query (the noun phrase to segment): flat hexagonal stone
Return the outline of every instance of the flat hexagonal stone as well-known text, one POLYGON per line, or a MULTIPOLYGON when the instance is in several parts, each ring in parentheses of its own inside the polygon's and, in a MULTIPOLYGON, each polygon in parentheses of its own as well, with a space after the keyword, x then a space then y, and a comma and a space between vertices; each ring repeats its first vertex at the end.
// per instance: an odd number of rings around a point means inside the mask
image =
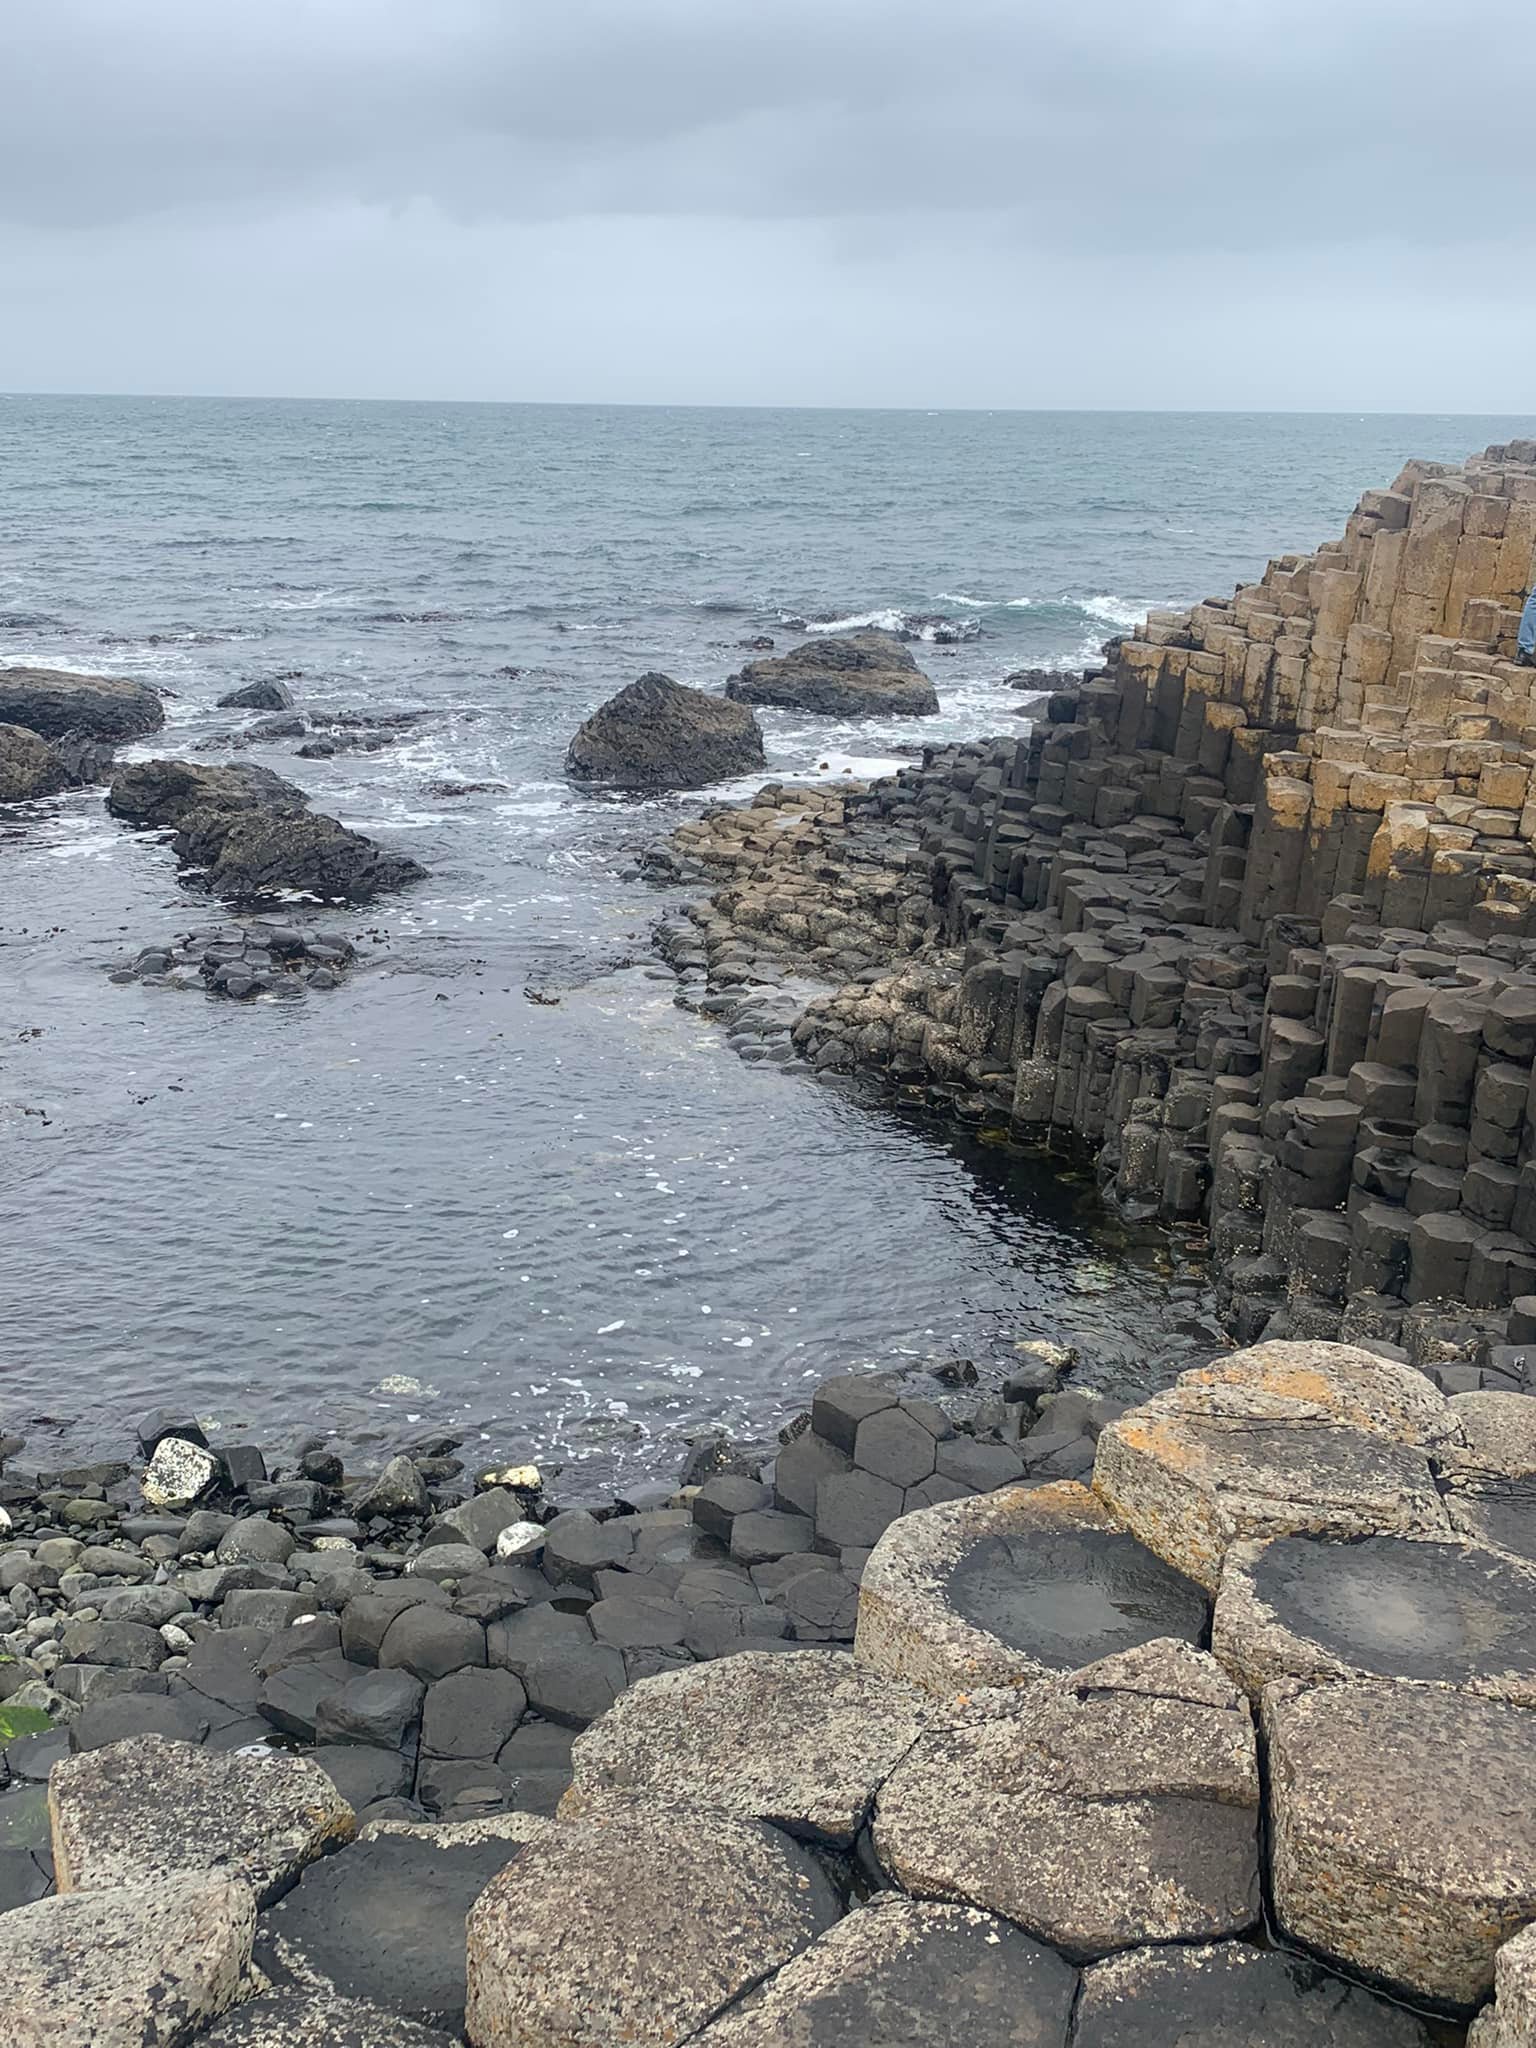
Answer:
POLYGON ((716 1810, 614 1793, 591 1801, 579 1819, 559 1823, 493 1880, 469 1913, 467 2034, 477 2048, 663 2048, 686 2037, 828 1930, 840 1917, 840 1901, 817 1861, 774 1828, 716 1810))
POLYGON ((1427 2048, 1431 2038, 1422 2020, 1296 1955, 1231 1942, 1207 1946, 1163 1946, 1131 1950, 1091 1966, 1083 1973, 1072 2048, 1427 2048))
POLYGON ((1215 1613, 1212 1650, 1253 1698, 1273 1679, 1375 1676, 1417 1679, 1536 1706, 1536 1569, 1484 1547, 1381 1536, 1345 1544, 1290 1536, 1267 1543, 1237 1543, 1227 1553, 1215 1613))
POLYGON ((238 2007, 212 2029, 198 2038, 200 2048, 457 2048, 458 2038, 412 2021, 368 2001, 343 1999, 326 1994, 298 1992, 265 1994, 238 2007))
POLYGON ((271 1751, 260 1756, 217 1752, 154 1736, 144 1736, 64 1759, 52 1769, 48 1794, 57 1882, 61 1892, 151 1882, 169 1869, 188 1875, 208 1871, 238 1878, 252 1887, 260 1903, 277 1893, 305 1864, 355 1833, 355 1815, 326 1773, 304 1758, 271 1751))
POLYGON ((1266 1688, 1262 1705, 1270 1774, 1271 1881, 1276 1918, 1291 1936, 1323 1954, 1414 1997, 1465 2010, 1487 1996, 1492 1984, 1498 1944, 1536 1917, 1536 1711, 1406 1680, 1365 1680, 1312 1686, 1284 1679, 1266 1688))
POLYGON ((447 1842, 415 1831, 376 1835, 306 1869, 295 1887, 262 1915, 254 1947, 257 1964, 275 1984, 294 1989, 324 1987, 344 1997, 364 1997, 406 2017, 452 2030, 462 2028, 465 1996, 465 1916, 491 1879, 524 1851, 525 1844, 500 1834, 447 1842))
POLYGON ((963 1900, 1009 1918, 1072 1957, 1083 1958, 1154 1941, 1207 1940, 1249 1927, 1259 1915, 1258 1831, 1259 1785, 1253 1730, 1246 1702, 1209 1655, 1166 1640, 1012 1692, 984 1693, 929 1727, 877 1795, 873 1845, 881 1863, 904 1889, 919 1896, 963 1900))
POLYGON ((1010 1490, 948 1502, 908 1515, 885 1532, 866 1565, 861 1584, 855 1654, 860 1663, 945 1698, 970 1688, 1019 1685, 1167 1635, 1198 1642, 1207 1625, 1208 1605, 1203 1591, 1137 1542, 1091 1493, 1074 1481, 1010 1490))
POLYGON ((6 1913, 0 1940, 6 2048, 176 2048, 228 2008, 237 1995, 251 1956, 254 1904, 249 1887, 220 1874, 192 1878, 162 1878, 144 1887, 102 1890, 44 1899, 6 1913))
POLYGON ((589 1795, 614 1791, 648 1792, 675 1797, 776 1824, 799 1836, 847 1846, 865 1822, 878 1787, 908 1749, 928 1718, 932 1702, 916 1689, 858 1668, 845 1652, 809 1650, 790 1656, 750 1652, 649 1677, 633 1687, 572 1746, 573 1782, 560 1814, 578 1814, 589 1795))
POLYGON ((886 1895, 850 1916, 787 1964, 769 1984, 696 2036, 697 2048, 856 2048, 856 2044, 900 2043, 902 2048, 1065 2048, 1079 1973, 1018 1928, 973 1908, 912 1901, 886 1895))
POLYGON ((1214 1592, 1225 1550, 1238 1539, 1309 1533, 1345 1539, 1378 1534, 1448 1536, 1452 1526, 1434 1482, 1429 1453, 1459 1438, 1454 1416, 1425 1375, 1354 1347, 1325 1343, 1274 1342, 1256 1346, 1179 1377, 1174 1386, 1108 1424, 1098 1439, 1092 1486, 1147 1547, 1214 1592))

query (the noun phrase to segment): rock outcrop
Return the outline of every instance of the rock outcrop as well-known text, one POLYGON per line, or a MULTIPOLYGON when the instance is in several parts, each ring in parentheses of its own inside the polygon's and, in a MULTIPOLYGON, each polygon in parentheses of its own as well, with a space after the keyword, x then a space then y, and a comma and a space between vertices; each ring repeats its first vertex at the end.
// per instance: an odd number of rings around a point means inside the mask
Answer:
POLYGON ((763 735, 752 712, 722 697, 682 685, 662 674, 652 671, 620 691, 586 719, 569 746, 565 772, 577 781, 633 789, 691 789, 749 774, 764 765, 763 735))
POLYGON ((71 733, 109 743, 140 739, 162 728, 165 710, 159 694, 146 684, 125 679, 26 667, 0 668, 0 722, 21 726, 52 740, 71 733))
POLYGON ((104 779, 112 763, 112 746, 72 731, 51 742, 27 727, 0 723, 0 803, 23 802, 51 796, 104 779))
POLYGON ((271 712, 280 712, 292 709, 295 699, 282 679, 259 679, 222 695, 216 700, 218 708, 243 709, 271 712))
MULTIPOLYGON (((670 871, 707 875, 719 893, 693 914, 709 948, 843 984, 799 1010, 793 1050, 821 1071, 866 1070, 1004 1130, 1069 1137, 1095 1151, 1104 1196, 1129 1217, 1208 1227, 1222 1310, 1234 1334, 1389 1343, 1455 1390, 1528 1384, 1522 1347, 1536 1337, 1536 1122, 1528 1108, 1536 1049, 1536 672, 1514 660, 1518 605, 1536 577, 1536 442, 1499 445, 1462 466, 1410 462, 1389 491, 1366 492, 1341 541, 1273 562, 1260 580, 1181 612, 1155 613, 1075 689, 1052 692, 1030 735, 945 750, 833 808, 775 789, 732 819, 715 814, 675 835, 670 871)), ((764 992, 739 978, 710 996, 746 1009, 764 992)), ((1484 1490, 1490 1516, 1500 1513, 1500 1482, 1484 1490)))
POLYGON ((126 766, 112 781, 107 808, 136 825, 174 829, 176 857, 200 871, 208 887, 237 902, 295 893, 323 901, 358 903, 423 878, 426 870, 411 857, 388 850, 326 816, 309 810, 306 794, 271 770, 251 763, 205 766, 172 760, 158 760, 126 766))
POLYGON ((774 708, 796 708, 835 718, 900 717, 935 714, 940 709, 936 691, 902 641, 892 633, 871 631, 817 637, 784 655, 748 663, 727 681, 726 696, 743 703, 774 708))

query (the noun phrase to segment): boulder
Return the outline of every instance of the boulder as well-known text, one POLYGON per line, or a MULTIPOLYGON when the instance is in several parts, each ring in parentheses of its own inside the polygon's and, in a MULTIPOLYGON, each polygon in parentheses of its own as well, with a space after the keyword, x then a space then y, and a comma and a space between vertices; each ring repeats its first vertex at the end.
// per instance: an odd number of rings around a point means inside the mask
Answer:
POLYGON ((11 724, 0 724, 0 803, 20 802, 57 795, 71 786, 71 778, 62 759, 50 743, 32 730, 11 724))
POLYGON ((168 758, 125 764, 114 777, 107 799, 108 810, 133 824, 153 828, 176 827, 195 811, 213 809, 237 810, 257 805, 302 806, 309 801, 302 790, 266 767, 248 763, 208 766, 168 758))
POLYGON ((522 1843, 492 1832, 472 1841, 444 1841, 418 1831, 377 1835, 307 1868, 294 1888, 263 1914, 256 1939, 255 1961, 273 1983, 287 1988, 322 1987, 344 1997, 366 1998, 402 2016, 457 2032, 463 2025, 465 1993, 465 1917, 494 1876, 525 1851, 522 1843))
POLYGON ((169 1867, 184 1875, 216 1870, 250 1885, 260 1903, 279 1893, 305 1863, 354 1834, 355 1816, 324 1772, 305 1759, 272 1751, 261 1755, 220 1753, 148 1735, 66 1758, 52 1769, 48 1795, 54 1863, 60 1892, 149 1883, 169 1867))
POLYGON ((216 701, 217 707, 223 709, 241 709, 277 712, 290 710, 294 703, 293 695, 284 682, 277 679, 261 679, 221 695, 216 701))
POLYGON ((561 1803, 561 1815, 578 1814, 590 1796, 615 1791, 646 1792, 684 1799, 783 1827, 798 1836, 848 1847, 865 1822, 880 1784, 908 1750, 928 1717, 931 1703, 914 1688, 860 1669, 845 1652, 809 1650, 790 1656, 752 1651, 650 1677, 631 1687, 572 1747, 572 1788, 561 1803))
POLYGON ((425 1482, 414 1463, 403 1455, 390 1459, 378 1475, 366 1483, 354 1497, 351 1504, 352 1512, 360 1521, 375 1518, 420 1517, 430 1512, 430 1499, 425 1482))
POLYGON ((1111 1422, 1100 1434, 1093 1470, 1093 1487, 1148 1548, 1213 1592, 1219 1581, 1222 1556, 1234 1540, 1301 1533, 1350 1538, 1379 1534, 1449 1536, 1452 1528, 1431 1469, 1431 1453, 1458 1440, 1456 1418, 1426 1375, 1361 1349, 1331 1343, 1271 1342, 1233 1353, 1212 1366, 1185 1373, 1169 1389, 1111 1422))
POLYGON ((1212 1658, 1180 1641, 1167 1639, 1013 1692, 983 1692, 930 1725, 877 1797, 873 1837, 878 1860, 904 1889, 919 1896, 957 1900, 1002 1914, 1076 1959, 1148 1942, 1207 1940, 1252 1926, 1260 1911, 1258 1858, 1259 1784, 1254 1734, 1246 1703, 1212 1658))
POLYGON ((754 705, 808 710, 829 717, 856 717, 932 715, 940 709, 936 691, 905 645, 894 635, 876 630, 818 637, 784 655, 749 663, 725 685, 728 698, 754 705))
POLYGON ((186 1438, 166 1436, 156 1446, 141 1482, 143 1497, 150 1506, 166 1508, 189 1508, 213 1488, 219 1478, 220 1464, 216 1454, 186 1438))
POLYGON ((697 2048, 877 2048, 889 2043, 906 2048, 1065 2048, 1079 1974, 1071 1965, 1009 1923, 965 1907, 903 1900, 889 1894, 851 1915, 784 1966, 771 1982, 695 2037, 697 2048))
POLYGON ((1379 1676, 1425 1680, 1536 1707, 1536 1568, 1477 1545, 1373 1536, 1348 1545, 1290 1536, 1266 1543, 1240 1542, 1227 1551, 1213 1625, 1213 1653, 1255 1700, 1273 1679, 1379 1676))
POLYGON ((585 721, 570 744, 565 772, 576 780, 635 788, 694 788, 752 773, 766 764, 761 731, 751 712, 725 698, 679 684, 663 674, 651 672, 615 694, 585 721))
POLYGON ((275 1992, 252 1999, 229 2013, 223 2021, 198 2038, 198 2048, 458 2048, 458 2038, 402 2017, 370 2001, 339 1998, 325 1993, 275 1992))
POLYGON ((1271 1887, 1276 1918, 1285 1932, 1307 1946, 1412 1998, 1466 2011, 1489 1995, 1498 1945, 1536 1917, 1536 1711, 1412 1681, 1375 1679, 1313 1686, 1287 1679, 1266 1687, 1262 1703, 1270 1782, 1271 1887))
POLYGON ((194 2033, 228 2009, 238 1994, 251 1958, 254 1904, 249 1886, 211 1871, 196 1877, 164 1877, 128 1888, 113 1887, 43 1899, 8 1911, 0 1925, 0 1961, 6 2048, 182 2048, 194 2033))
POLYGON ((910 1681, 942 1699, 973 1687, 1017 1686, 1166 1635, 1199 1642, 1207 1625, 1208 1605, 1204 1591, 1138 1543, 1093 1495, 1074 1481, 952 1500, 907 1515, 890 1525, 873 1550, 861 1580, 855 1655, 867 1668, 910 1681))
POLYGON ((490 1883, 468 1915, 468 2038, 478 2048, 660 2048, 689 2035, 837 1923, 841 1902, 817 1862, 778 1831, 751 1820, 677 1802, 610 1794, 591 1801, 580 1819, 554 1826, 490 1883))
POLYGON ((158 693, 146 684, 124 679, 27 667, 0 668, 0 722, 20 726, 51 740, 72 733, 108 743, 142 739, 164 725, 164 706, 158 693))
POLYGON ((1104 1960, 1084 1970, 1073 2032, 1073 2048, 1323 2048, 1430 2048, 1430 2032, 1419 2018, 1295 1955, 1229 1942, 1206 1946, 1138 1948, 1104 1960))

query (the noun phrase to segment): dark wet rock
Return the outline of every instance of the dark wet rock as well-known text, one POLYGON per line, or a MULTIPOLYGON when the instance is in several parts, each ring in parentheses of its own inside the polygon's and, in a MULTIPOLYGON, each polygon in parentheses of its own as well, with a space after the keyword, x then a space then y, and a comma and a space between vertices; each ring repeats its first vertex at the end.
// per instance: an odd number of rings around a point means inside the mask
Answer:
POLYGON ((377 1517, 399 1518, 423 1516, 430 1511, 430 1500, 425 1483, 414 1463, 406 1457, 397 1457, 390 1460, 376 1478, 368 1482, 352 1499, 351 1506, 358 1519, 365 1521, 377 1517))
POLYGON ((190 1879, 169 1879, 131 1889, 108 1889, 51 1898, 17 1908, 4 1919, 5 2037, 9 2048, 178 2048, 235 2001, 251 1957, 254 1911, 249 1887, 219 1874, 190 1879))
POLYGON ((870 631, 814 638, 786 655, 749 663, 725 686, 730 699, 761 706, 798 708, 833 717, 933 715, 939 708, 937 693, 908 650, 894 634, 870 631))
POLYGON ((528 1705, 524 1685, 508 1670, 487 1668, 461 1670, 437 1681, 428 1689, 422 1714, 421 1743, 423 1755, 445 1760, 495 1758, 514 1733, 528 1705))
POLYGON ((399 1749, 407 1742, 420 1718, 425 1690, 422 1680, 404 1669, 367 1670, 351 1677, 316 1704, 315 1735, 320 1743, 373 1745, 386 1749, 399 1749))
POLYGON ((1316 1685, 1282 1679, 1264 1690, 1263 1721, 1269 1760, 1272 1889, 1276 1916, 1284 1931, 1314 1950, 1417 1998, 1465 2010, 1489 1995, 1498 1944, 1536 1916, 1536 1711, 1406 1680, 1369 1680, 1316 1685))
POLYGON ((415 1775, 410 1757, 398 1751, 355 1744, 323 1744, 309 1752, 309 1759, 327 1774, 344 1800, 360 1815, 381 1801, 409 1793, 415 1775))
POLYGON ((0 723, 0 803, 22 802, 57 795, 72 786, 72 779, 64 762, 55 748, 38 734, 20 726, 0 723))
POLYGON ((437 1544, 464 1543, 484 1554, 494 1550, 503 1531, 526 1521, 526 1508, 520 1497, 508 1487, 494 1487, 478 1493, 469 1500, 447 1510, 434 1523, 424 1539, 428 1548, 437 1544))
POLYGON ((379 1666, 384 1669, 403 1669, 428 1683, 463 1668, 486 1664, 486 1629, 469 1617, 423 1604, 405 1608, 394 1618, 383 1638, 378 1655, 379 1666))
POLYGON ((280 712, 292 709, 295 699, 283 680, 273 678, 257 680, 224 694, 216 700, 218 708, 280 712))
POLYGON ((424 793, 440 799, 454 798, 487 793, 506 793, 510 785, 494 781, 464 781, 453 779, 438 779, 425 784, 424 793))
POLYGON ((574 1730, 537 1719, 525 1719, 499 1754, 497 1764, 509 1780, 517 1807, 536 1814, 553 1813, 572 1776, 571 1756, 575 1734, 574 1730))
POLYGON ((61 1891, 150 1882, 170 1868, 184 1874, 214 1870, 243 1880, 264 1900, 281 1890, 304 1864, 354 1833, 354 1815, 323 1772, 301 1757, 219 1754, 149 1735, 69 1758, 54 1767, 49 1788, 53 1851, 61 1891))
POLYGON ((665 675, 652 672, 617 693, 586 720, 570 744, 565 772, 576 780, 633 788, 694 788, 748 774, 765 766, 762 733, 750 711, 722 697, 680 685, 665 675))
POLYGON ((867 1667, 916 1683, 941 1698, 979 1686, 1019 1685, 1164 1636, 1200 1641, 1208 1621, 1204 1592, 1141 1545, 1080 1484, 1066 1481, 1043 1487, 1014 1489, 945 1503, 908 1515, 889 1528, 874 1549, 861 1581, 856 1655, 867 1667))
POLYGON ((1227 1554, 1214 1620, 1213 1647, 1221 1661, 1255 1699, 1271 1679, 1376 1676, 1432 1681, 1536 1707, 1536 1568, 1477 1546, 1379 1536, 1346 1545, 1298 1537, 1234 1545, 1227 1554))
POLYGON ((0 668, 0 722, 25 728, 50 740, 74 733, 97 741, 120 742, 143 738, 164 725, 164 708, 159 694, 147 685, 125 679, 26 667, 0 668))
POLYGON ((219 809, 234 811, 254 806, 293 807, 307 804, 306 794, 267 767, 245 763, 209 767, 168 758, 125 764, 116 773, 107 800, 107 809, 136 826, 173 829, 195 812, 219 809))
POLYGON ((784 1966, 768 1985, 696 2036, 697 2048, 838 2048, 900 2042, 904 2048, 1066 2048, 1078 1971, 1013 1925, 970 1908, 886 1897, 851 1915, 784 1966))
POLYGON ((910 1747, 932 1711, 932 1702, 915 1688, 860 1670, 846 1653, 808 1650, 792 1657, 748 1653, 651 1677, 632 1687, 572 1747, 573 1791, 566 1810, 577 1811, 588 1796, 613 1791, 642 1791, 683 1799, 776 1824, 797 1835, 847 1847, 867 1818, 876 1790, 910 1747))
POLYGON ((1079 1959, 1150 1941, 1209 1939, 1242 1931, 1257 1919, 1259 1785, 1254 1735, 1246 1703, 1211 1658, 1180 1641, 1151 1643, 1066 1676, 980 1697, 930 1725, 878 1794, 873 1842, 881 1863, 904 1889, 920 1896, 957 1899, 1000 1913, 1079 1959))
POLYGON ((479 2048, 557 2048, 574 2040, 592 2048, 681 2040, 831 1927, 840 1918, 840 1902, 817 1862, 782 1834, 759 1823, 673 1802, 609 1795, 577 1819, 551 1829, 494 1878, 470 1911, 468 1927, 468 2033, 479 2048))
POLYGON ((202 2048, 457 2048, 458 2038, 405 2018, 367 2000, 354 2000, 306 1992, 277 1992, 251 1999, 234 2010, 212 2029, 198 2037, 202 2048))
POLYGON ((70 1748, 77 1752, 98 1749, 119 1741, 150 1734, 191 1744, 200 1743, 209 1732, 210 1718, 207 1708, 198 1708, 196 1693, 180 1698, 151 1694, 127 1693, 90 1702, 67 1728, 70 1748))
POLYGON ((1295 1955, 1230 1942, 1196 1947, 1164 1946, 1135 1949, 1093 1965, 1084 1972, 1073 2034, 1073 2048, 1322 2048, 1429 2048, 1430 2034, 1421 2019, 1295 1955))
POLYGON ((344 1996, 366 1998, 404 2016, 456 2030, 462 2026, 465 1994, 465 1915, 493 1877, 523 1852, 521 1844, 494 1836, 479 1843, 450 1844, 401 1832, 364 1841, 306 1870, 293 1890, 263 1915, 257 1932, 256 1962, 278 1985, 320 1984, 344 1996))
POLYGON ((349 1599, 341 1615, 342 1649, 350 1661, 364 1665, 377 1664, 383 1640, 395 1618, 410 1606, 436 1606, 446 1609, 452 1604, 447 1589, 425 1579, 374 1587, 372 1591, 349 1599))

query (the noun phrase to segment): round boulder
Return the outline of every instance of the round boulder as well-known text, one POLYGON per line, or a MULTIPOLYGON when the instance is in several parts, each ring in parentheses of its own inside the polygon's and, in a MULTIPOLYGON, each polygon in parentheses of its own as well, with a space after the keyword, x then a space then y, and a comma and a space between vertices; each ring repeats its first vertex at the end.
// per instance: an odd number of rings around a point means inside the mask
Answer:
POLYGON ((877 1788, 910 1747, 928 1717, 931 1702, 916 1689, 858 1668, 844 1652, 808 1650, 791 1655, 749 1652, 648 1677, 631 1688, 572 1746, 573 1782, 561 1805, 561 1815, 578 1815, 591 1795, 623 1790, 664 1794, 779 1825, 798 1837, 849 1846, 868 1816, 877 1788))
POLYGON ((855 1654, 860 1664, 944 1698, 970 1688, 1020 1685, 1163 1636, 1199 1642, 1207 1625, 1208 1605, 1204 1591, 1142 1546, 1094 1496, 1074 1481, 1037 1488, 1015 1488, 940 1504, 905 1516, 885 1530, 866 1565, 861 1584, 855 1654))
POLYGON ((17 725, 0 723, 0 803, 22 802, 59 794, 71 786, 71 777, 62 760, 51 745, 36 732, 17 725))
POLYGON ((727 696, 740 702, 779 708, 797 708, 832 717, 914 716, 936 714, 940 708, 936 690, 897 636, 876 630, 856 633, 816 637, 783 656, 749 663, 727 682, 727 696))
POLYGON ((970 1908, 912 1901, 886 1895, 851 1915, 791 1962, 765 1987, 696 2036, 697 2048, 854 2048, 854 2044, 901 2043, 903 2048, 1065 2048, 1079 1973, 1017 1927, 970 1908))
POLYGON ((1073 2036, 1073 2048, 1323 2048, 1429 2048, 1431 2037, 1422 2020, 1298 1956, 1232 1942, 1205 1946, 1141 1948, 1109 1958, 1084 1971, 1073 2036))
POLYGON ((491 1882, 469 1913, 467 2027, 474 2048, 663 2048, 692 2034, 834 1925, 840 1917, 839 1899, 817 1862, 775 1829, 713 1809, 620 1795, 591 1800, 580 1819, 557 1825, 491 1882))
POLYGON ((1349 1544, 1295 1537, 1235 1545, 1227 1552, 1215 1614, 1212 1649, 1253 1698, 1273 1679, 1381 1676, 1429 1681, 1536 1706, 1536 1569, 1491 1550, 1464 1544, 1376 1536, 1349 1544))
POLYGON ((158 730, 164 723, 164 706, 158 693, 146 684, 124 679, 28 667, 0 667, 0 722, 22 726, 51 740, 73 732, 98 740, 116 742, 138 739, 158 730))
POLYGON ((982 1693, 928 1728, 879 1792, 874 1825, 875 1854, 903 1889, 920 1896, 963 1901, 1003 1915, 1078 1960, 1149 1942, 1207 1940, 1251 1927, 1260 1911, 1258 1859, 1259 1782, 1253 1729, 1246 1703, 1211 1657, 1177 1640, 1152 1643, 1068 1675, 1011 1691, 982 1693))
POLYGON ((752 712, 726 698, 682 685, 665 675, 651 671, 609 699, 583 723, 569 746, 565 772, 576 780, 635 789, 692 789, 751 773, 765 766, 762 733, 752 712))
POLYGON ((1499 1944, 1536 1917, 1536 1711, 1412 1681, 1375 1679, 1316 1685, 1286 1679, 1266 1687, 1262 1702, 1270 1781, 1271 1882, 1276 1917, 1287 1934, 1331 1959, 1409 1996, 1463 2012, 1486 1998, 1492 1987, 1499 1944))

